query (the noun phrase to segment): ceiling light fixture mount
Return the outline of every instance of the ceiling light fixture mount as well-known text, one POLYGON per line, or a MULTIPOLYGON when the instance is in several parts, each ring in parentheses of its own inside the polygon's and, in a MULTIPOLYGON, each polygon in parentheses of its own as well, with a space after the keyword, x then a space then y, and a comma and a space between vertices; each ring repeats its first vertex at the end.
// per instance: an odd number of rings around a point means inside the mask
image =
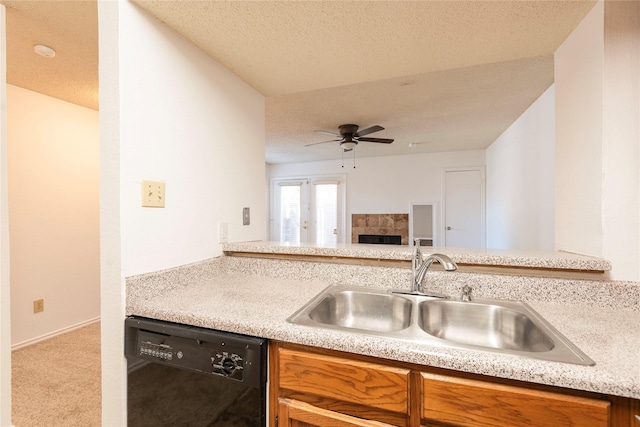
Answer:
POLYGON ((34 49, 35 53, 44 57, 48 58, 52 58, 56 56, 56 51, 52 48, 48 46, 39 44, 35 45, 34 44, 34 49))
POLYGON ((349 138, 349 139, 346 140, 340 143, 341 147, 346 151, 349 151, 353 149, 357 145, 357 141, 355 141, 349 138))

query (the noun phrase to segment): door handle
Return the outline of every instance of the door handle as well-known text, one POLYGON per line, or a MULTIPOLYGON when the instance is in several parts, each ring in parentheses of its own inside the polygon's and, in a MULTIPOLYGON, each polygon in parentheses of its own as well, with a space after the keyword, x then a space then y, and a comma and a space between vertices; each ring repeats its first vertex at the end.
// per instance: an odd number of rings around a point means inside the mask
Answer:
POLYGON ((451 230, 452 228, 449 226, 446 227, 447 230, 451 230))

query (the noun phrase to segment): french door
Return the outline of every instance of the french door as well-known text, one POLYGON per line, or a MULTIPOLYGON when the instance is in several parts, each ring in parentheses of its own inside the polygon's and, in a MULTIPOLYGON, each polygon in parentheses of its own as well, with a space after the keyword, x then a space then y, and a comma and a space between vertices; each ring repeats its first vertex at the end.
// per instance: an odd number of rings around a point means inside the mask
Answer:
POLYGON ((343 178, 326 178, 287 179, 273 179, 272 194, 271 240, 292 244, 313 243, 324 245, 330 245, 344 242, 343 178))

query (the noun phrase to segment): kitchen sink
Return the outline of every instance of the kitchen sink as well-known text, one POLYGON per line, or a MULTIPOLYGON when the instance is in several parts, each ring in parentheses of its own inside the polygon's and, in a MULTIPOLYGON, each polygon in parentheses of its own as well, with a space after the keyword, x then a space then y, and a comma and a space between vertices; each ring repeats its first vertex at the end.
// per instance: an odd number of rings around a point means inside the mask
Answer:
POLYGON ((361 291, 345 290, 328 293, 307 313, 310 319, 321 324, 332 325, 344 328, 383 332, 401 330, 407 328, 411 323, 411 317, 413 304, 410 300, 396 295, 361 291))
POLYGON ((358 286, 334 285, 325 289, 287 319, 290 323, 412 341, 440 347, 459 348, 509 354, 538 359, 584 365, 596 365, 593 361, 536 312, 524 302, 505 300, 475 298, 469 302, 451 299, 436 298, 417 294, 396 294, 388 290, 358 286))
POLYGON ((546 352, 554 349, 554 342, 528 315, 520 310, 510 308, 492 303, 481 303, 447 300, 432 300, 419 303, 420 313, 418 321, 421 329, 433 336, 456 343, 529 352, 546 352))

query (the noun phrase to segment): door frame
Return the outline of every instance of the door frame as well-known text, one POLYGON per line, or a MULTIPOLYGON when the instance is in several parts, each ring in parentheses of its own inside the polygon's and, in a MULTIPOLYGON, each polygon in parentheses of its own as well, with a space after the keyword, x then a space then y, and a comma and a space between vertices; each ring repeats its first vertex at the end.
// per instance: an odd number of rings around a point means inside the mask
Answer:
POLYGON ((409 246, 413 248, 414 232, 413 226, 414 216, 414 206, 432 206, 432 241, 433 247, 441 247, 441 243, 440 216, 442 209, 439 205, 440 203, 433 201, 426 201, 424 202, 410 202, 409 211, 409 246))
POLYGON ((482 249, 486 248, 486 189, 485 166, 471 166, 469 167, 463 167, 441 168, 441 210, 440 214, 442 219, 441 224, 441 243, 444 248, 447 244, 446 239, 446 190, 446 173, 449 172, 474 171, 479 171, 480 173, 481 184, 480 188, 481 220, 481 247, 482 249))

